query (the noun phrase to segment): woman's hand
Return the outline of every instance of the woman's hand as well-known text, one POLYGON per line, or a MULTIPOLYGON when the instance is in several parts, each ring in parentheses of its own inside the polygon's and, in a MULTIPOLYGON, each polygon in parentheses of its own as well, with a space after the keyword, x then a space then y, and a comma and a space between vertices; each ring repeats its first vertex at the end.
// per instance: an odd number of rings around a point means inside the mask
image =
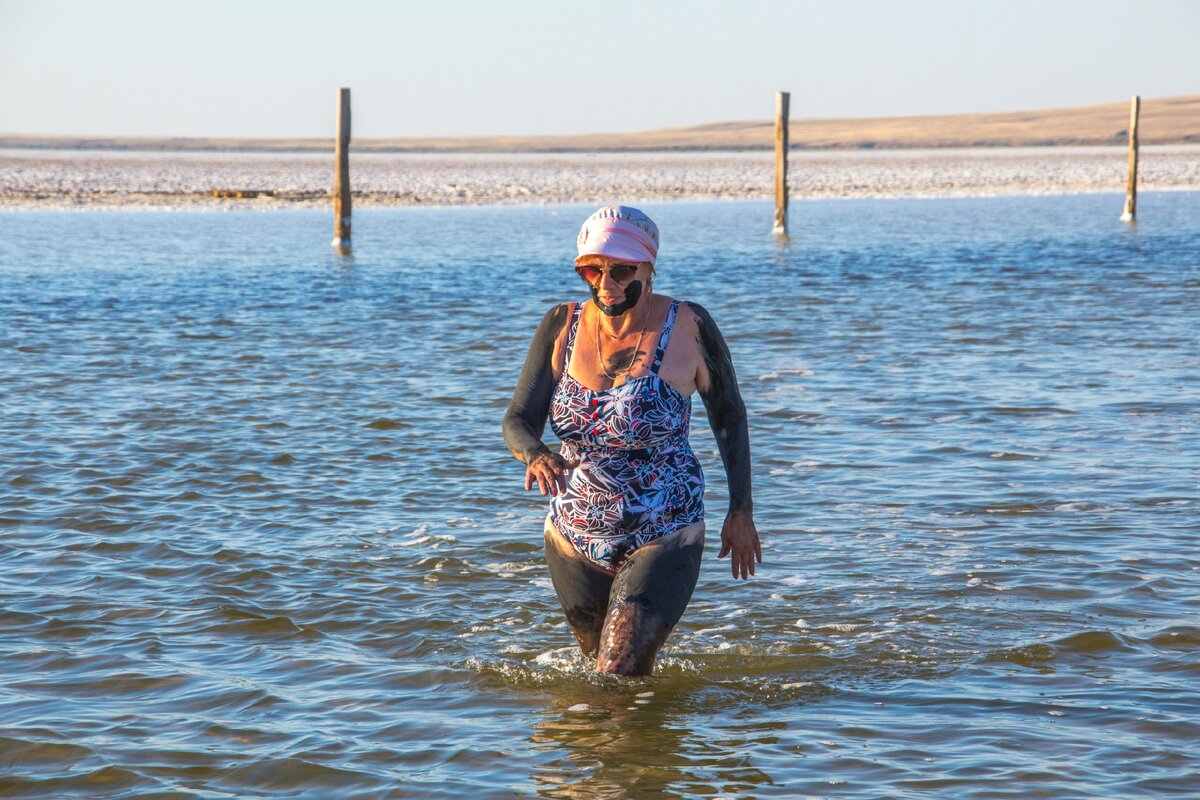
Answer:
POLYGON ((529 491, 536 482, 542 494, 554 496, 565 491, 567 483, 566 472, 579 466, 580 460, 569 461, 558 454, 553 452, 543 452, 538 455, 527 465, 525 479, 525 490, 529 491))
POLYGON ((761 546, 751 512, 746 511, 735 511, 729 513, 725 520, 721 535, 722 546, 717 558, 723 558, 732 552, 731 565, 733 579, 741 578, 745 579, 755 574, 755 562, 762 564, 761 546))

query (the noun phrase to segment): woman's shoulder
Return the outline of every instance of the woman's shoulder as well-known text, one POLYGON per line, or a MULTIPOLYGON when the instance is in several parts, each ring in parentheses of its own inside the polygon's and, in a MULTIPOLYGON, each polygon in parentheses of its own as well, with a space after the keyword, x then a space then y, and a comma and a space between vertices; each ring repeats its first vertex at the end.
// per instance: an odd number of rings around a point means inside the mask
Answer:
POLYGON ((680 317, 686 319, 688 324, 696 330, 705 329, 711 331, 717 331, 717 326, 715 320, 708 310, 700 304, 693 301, 682 301, 680 317))
POLYGON ((539 326, 556 334, 566 325, 578 304, 573 302, 561 302, 553 305, 545 312, 539 326))
POLYGON ((712 316, 706 308, 697 302, 686 300, 680 302, 676 320, 676 328, 680 330, 682 336, 699 343, 704 342, 706 346, 710 346, 714 343, 723 341, 720 330, 712 316))
POLYGON ((709 312, 699 303, 691 300, 680 300, 680 311, 685 311, 693 318, 697 318, 709 316, 709 312))
POLYGON ((693 301, 687 300, 678 300, 671 298, 672 302, 678 303, 676 315, 676 324, 693 330, 698 328, 702 320, 706 318, 711 318, 706 310, 699 304, 693 301))
POLYGON ((553 304, 547 311, 547 315, 569 315, 573 308, 579 304, 570 300, 553 304))

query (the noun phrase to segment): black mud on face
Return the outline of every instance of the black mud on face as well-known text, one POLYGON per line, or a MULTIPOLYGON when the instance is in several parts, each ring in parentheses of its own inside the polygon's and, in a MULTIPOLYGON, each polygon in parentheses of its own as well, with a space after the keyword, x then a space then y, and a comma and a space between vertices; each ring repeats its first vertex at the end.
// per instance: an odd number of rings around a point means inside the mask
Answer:
POLYGON ((642 282, 634 280, 626 287, 624 299, 621 303, 611 306, 605 305, 600 301, 598 288, 594 286, 590 287, 593 301, 604 314, 611 317, 619 316, 635 306, 641 297, 643 290, 642 282))

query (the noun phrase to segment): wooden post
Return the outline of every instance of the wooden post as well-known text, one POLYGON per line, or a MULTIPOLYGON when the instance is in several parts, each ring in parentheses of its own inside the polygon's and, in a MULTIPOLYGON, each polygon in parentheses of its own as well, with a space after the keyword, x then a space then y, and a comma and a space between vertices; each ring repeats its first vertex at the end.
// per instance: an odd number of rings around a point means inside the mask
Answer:
POLYGON ((787 217, 788 199, 787 176, 787 155, 789 143, 788 128, 789 106, 790 93, 779 91, 776 96, 775 159, 775 200, 774 233, 779 236, 787 236, 787 217))
POLYGON ((335 180, 334 191, 335 235, 331 245, 343 253, 348 253, 351 248, 351 192, 349 170, 349 149, 351 134, 350 88, 340 88, 337 120, 338 132, 335 144, 335 180))
POLYGON ((1126 222, 1133 222, 1136 218, 1137 169, 1138 153, 1138 124, 1140 109, 1140 97, 1136 95, 1132 97, 1128 141, 1129 145, 1127 190, 1123 214, 1120 219, 1126 222))

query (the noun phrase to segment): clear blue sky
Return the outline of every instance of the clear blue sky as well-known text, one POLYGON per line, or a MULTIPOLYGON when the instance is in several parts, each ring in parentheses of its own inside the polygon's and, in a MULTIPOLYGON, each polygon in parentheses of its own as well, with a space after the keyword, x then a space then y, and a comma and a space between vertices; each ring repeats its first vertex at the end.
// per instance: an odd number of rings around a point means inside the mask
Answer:
POLYGON ((337 86, 353 88, 354 136, 529 134, 629 131, 772 116, 775 89, 792 91, 792 117, 868 116, 1029 109, 1200 93, 1200 0, 912 0, 908 2, 809 0, 591 0, 427 0, 423 2, 260 0, 0 0, 0 132, 88 135, 330 136, 337 86))

